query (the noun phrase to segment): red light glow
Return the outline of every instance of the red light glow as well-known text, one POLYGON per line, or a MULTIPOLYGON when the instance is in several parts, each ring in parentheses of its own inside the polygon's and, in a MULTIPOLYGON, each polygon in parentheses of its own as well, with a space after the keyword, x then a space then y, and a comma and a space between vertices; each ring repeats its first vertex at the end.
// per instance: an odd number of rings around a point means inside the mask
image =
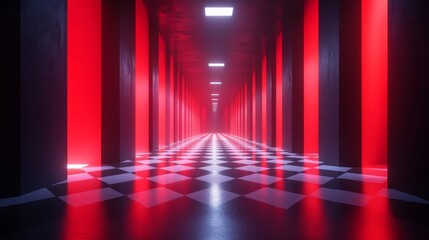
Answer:
POLYGON ((318 49, 318 0, 305 0, 304 21, 304 153, 318 153, 318 95, 319 87, 318 80, 319 82, 318 49))
POLYGON ((101 0, 95 0, 91 1, 83 0, 76 0, 67 2, 67 35, 68 39, 67 54, 68 67, 67 74, 67 108, 68 124, 67 128, 68 154, 68 163, 86 163, 92 165, 100 164, 101 158, 101 0))
POLYGON ((387 64, 387 28, 388 0, 382 0, 376 1, 368 0, 362 0, 362 166, 386 165, 387 161, 387 64))

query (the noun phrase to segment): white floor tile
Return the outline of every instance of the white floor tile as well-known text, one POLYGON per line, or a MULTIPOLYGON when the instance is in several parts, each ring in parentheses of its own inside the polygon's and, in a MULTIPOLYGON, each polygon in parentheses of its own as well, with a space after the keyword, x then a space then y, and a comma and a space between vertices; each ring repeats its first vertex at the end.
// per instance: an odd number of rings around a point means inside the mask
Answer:
POLYGON ((363 207, 364 206, 371 200, 372 196, 348 191, 334 189, 322 188, 315 192, 310 195, 310 196, 330 201, 346 204, 363 207))
POLYGON ((133 174, 129 173, 123 173, 125 174, 120 174, 109 176, 102 177, 98 178, 100 180, 108 184, 114 184, 124 182, 137 180, 142 178, 133 174))
POLYGON ((219 186, 215 185, 207 189, 206 189, 192 193, 187 195, 188 197, 213 207, 215 207, 219 206, 240 196, 238 194, 223 190, 219 187, 219 186))
POLYGON ((133 200, 146 207, 151 207, 179 198, 183 196, 184 195, 163 187, 153 189, 149 190, 135 193, 127 195, 129 198, 133 200))
POLYGON ((333 177, 324 176, 312 174, 311 174, 300 173, 296 174, 285 179, 292 180, 305 182, 319 184, 324 184, 329 181, 335 178, 333 177))
POLYGON ((175 173, 167 173, 169 174, 164 174, 147 178, 148 179, 152 181, 154 181, 161 184, 168 184, 186 180, 191 178, 175 173))
POLYGON ((255 174, 248 175, 240 178, 239 179, 257 183, 268 185, 278 181, 282 180, 283 178, 276 177, 263 174, 259 174, 255 173, 255 174))
POLYGON ((65 202, 75 207, 78 207, 86 205, 104 201, 116 198, 121 197, 124 195, 110 188, 104 188, 102 189, 97 189, 88 191, 61 196, 59 198, 65 202))
POLYGON ((245 197, 258 201, 281 208, 286 209, 287 209, 300 201, 305 198, 305 196, 300 194, 293 193, 270 188, 263 188, 248 194, 245 197))

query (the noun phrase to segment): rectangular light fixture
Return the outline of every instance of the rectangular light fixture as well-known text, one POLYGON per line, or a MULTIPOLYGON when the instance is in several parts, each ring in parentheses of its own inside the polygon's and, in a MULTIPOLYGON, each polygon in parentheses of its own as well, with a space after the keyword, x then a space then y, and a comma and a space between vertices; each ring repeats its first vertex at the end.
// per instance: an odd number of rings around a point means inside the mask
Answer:
POLYGON ((213 94, 210 95, 212 96, 219 96, 219 94, 217 94, 213 93, 213 94))
POLYGON ((205 16, 232 16, 233 14, 233 7, 205 7, 205 16))
POLYGON ((208 66, 211 67, 224 67, 225 64, 223 63, 209 63, 208 66))
POLYGON ((218 101, 218 99, 217 98, 213 98, 212 101, 218 101))
POLYGON ((209 83, 212 85, 220 85, 223 83, 219 81, 213 81, 209 83))

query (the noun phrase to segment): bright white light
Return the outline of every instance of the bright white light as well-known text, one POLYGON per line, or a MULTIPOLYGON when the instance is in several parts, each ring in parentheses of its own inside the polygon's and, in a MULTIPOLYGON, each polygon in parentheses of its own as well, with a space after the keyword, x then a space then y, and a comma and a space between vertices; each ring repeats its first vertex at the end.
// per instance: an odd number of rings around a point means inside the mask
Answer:
POLYGON ((217 94, 213 93, 213 94, 210 95, 212 96, 219 96, 219 94, 217 94))
POLYGON ((226 65, 223 63, 209 63, 208 66, 211 67, 223 67, 226 65))
POLYGON ((205 7, 205 16, 232 16, 233 12, 233 7, 205 7))
POLYGON ((212 101, 218 101, 218 99, 217 98, 213 98, 212 101))
POLYGON ((219 81, 214 81, 209 83, 212 85, 220 85, 223 83, 219 81))
POLYGON ((68 164, 67 167, 67 169, 80 169, 84 167, 88 166, 88 164, 68 164))

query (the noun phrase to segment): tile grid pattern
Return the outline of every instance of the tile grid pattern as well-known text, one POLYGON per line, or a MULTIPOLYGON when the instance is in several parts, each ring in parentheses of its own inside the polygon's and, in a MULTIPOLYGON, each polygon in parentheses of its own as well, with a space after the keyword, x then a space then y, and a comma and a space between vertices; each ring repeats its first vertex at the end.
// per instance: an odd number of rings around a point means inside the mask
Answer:
POLYGON ((283 209, 287 209, 306 198, 313 198, 349 205, 364 207, 374 198, 380 197, 427 204, 426 200, 387 188, 387 173, 385 169, 358 169, 325 165, 318 161, 317 155, 302 156, 226 134, 203 134, 181 142, 173 144, 155 153, 140 153, 135 161, 124 161, 117 166, 90 166, 70 171, 67 180, 40 190, 19 197, 7 199, 0 199, 0 207, 57 197, 69 205, 77 207, 118 198, 127 198, 146 207, 152 207, 182 198, 216 207, 235 199, 239 200, 244 198, 283 209), (362 188, 367 184, 370 188, 362 188))

